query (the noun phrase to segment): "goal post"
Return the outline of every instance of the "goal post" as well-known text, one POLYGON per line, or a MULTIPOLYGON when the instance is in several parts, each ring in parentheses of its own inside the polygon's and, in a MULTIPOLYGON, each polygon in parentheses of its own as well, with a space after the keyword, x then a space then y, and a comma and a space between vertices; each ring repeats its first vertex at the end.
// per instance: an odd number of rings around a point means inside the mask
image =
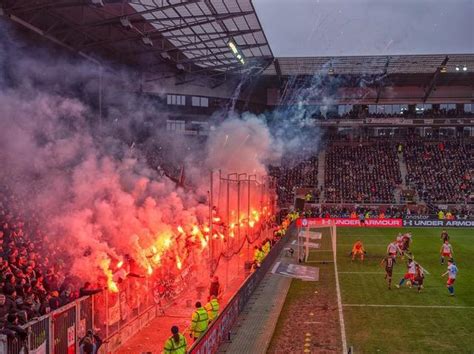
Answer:
POLYGON ((336 250, 336 224, 331 220, 326 220, 307 218, 301 218, 297 220, 297 225, 298 229, 297 236, 298 260, 301 262, 307 262, 308 260, 310 249, 320 247, 322 236, 322 230, 329 229, 331 240, 331 245, 334 253, 336 250))

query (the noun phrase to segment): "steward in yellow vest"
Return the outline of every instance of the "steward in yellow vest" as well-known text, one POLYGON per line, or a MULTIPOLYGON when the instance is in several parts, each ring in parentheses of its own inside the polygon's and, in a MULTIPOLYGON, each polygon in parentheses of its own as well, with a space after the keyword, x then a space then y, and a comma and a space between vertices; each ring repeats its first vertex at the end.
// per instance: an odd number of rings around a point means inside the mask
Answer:
POLYGON ((262 250, 265 256, 270 252, 271 246, 270 242, 269 240, 265 242, 262 247, 262 250))
POLYGON ((265 255, 261 248, 259 246, 255 246, 254 257, 254 261, 255 265, 257 268, 260 267, 260 266, 262 262, 265 257, 265 255))
POLYGON ((211 322, 218 316, 219 312, 219 304, 217 298, 214 296, 212 296, 210 301, 205 305, 205 308, 207 311, 209 319, 209 323, 211 322))
POLYGON ((201 303, 198 301, 195 305, 196 309, 192 315, 191 331, 190 336, 196 340, 207 330, 208 326, 209 318, 206 309, 202 307, 201 303))
POLYGON ((173 336, 169 337, 165 343, 164 350, 164 354, 186 354, 187 344, 186 338, 180 332, 179 334, 179 329, 176 325, 171 328, 172 335, 173 336))

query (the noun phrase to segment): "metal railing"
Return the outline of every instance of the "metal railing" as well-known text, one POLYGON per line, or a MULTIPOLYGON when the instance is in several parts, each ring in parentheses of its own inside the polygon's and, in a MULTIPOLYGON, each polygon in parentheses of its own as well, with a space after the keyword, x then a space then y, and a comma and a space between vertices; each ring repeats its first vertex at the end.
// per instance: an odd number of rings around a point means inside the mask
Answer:
POLYGON ((120 286, 120 290, 117 294, 105 291, 95 295, 80 298, 48 314, 31 321, 22 327, 29 332, 25 340, 17 336, 0 335, 0 353, 12 354, 29 353, 55 353, 59 354, 71 352, 79 352, 79 340, 86 335, 87 330, 92 330, 109 343, 104 344, 105 352, 112 352, 118 347, 118 343, 122 343, 150 322, 156 315, 156 305, 153 296, 153 289, 148 283, 148 279, 126 279, 120 286))
POLYGON ((247 277, 235 295, 231 298, 226 306, 218 316, 210 325, 204 334, 193 345, 189 350, 189 353, 198 354, 207 354, 217 352, 220 344, 230 339, 230 330, 253 293, 269 269, 283 249, 286 243, 297 231, 294 222, 288 229, 285 236, 273 246, 271 250, 258 269, 247 277))

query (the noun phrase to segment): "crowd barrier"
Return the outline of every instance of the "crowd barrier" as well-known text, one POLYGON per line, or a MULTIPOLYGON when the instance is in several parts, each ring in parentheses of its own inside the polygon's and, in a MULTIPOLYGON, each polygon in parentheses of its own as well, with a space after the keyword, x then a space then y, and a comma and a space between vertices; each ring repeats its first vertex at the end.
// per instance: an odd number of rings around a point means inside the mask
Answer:
POLYGON ((27 353, 40 354, 52 353, 57 354, 65 354, 80 353, 78 341, 86 335, 87 330, 91 329, 107 342, 101 348, 100 353, 112 353, 129 338, 155 318, 157 314, 157 306, 153 293, 153 287, 148 284, 148 279, 136 278, 129 278, 119 285, 120 290, 117 294, 105 291, 95 295, 80 298, 48 314, 30 322, 23 327, 29 332, 27 337, 24 341, 17 336, 13 337, 0 334, 0 353, 11 354, 27 353))
POLYGON ((274 245, 269 253, 262 263, 260 268, 248 276, 236 294, 232 297, 227 305, 215 320, 211 324, 207 330, 199 340, 190 348, 189 353, 198 354, 211 354, 217 352, 220 344, 230 339, 230 331, 233 325, 244 308, 250 297, 274 262, 283 249, 287 240, 296 233, 296 228, 293 223, 288 229, 285 236, 278 242, 274 245))
POLYGON ((388 218, 382 219, 372 218, 366 219, 362 222, 357 218, 299 218, 297 221, 297 225, 301 227, 312 226, 326 225, 330 223, 340 227, 375 227, 379 228, 383 227, 390 228, 415 227, 447 227, 451 228, 462 227, 474 227, 474 219, 454 220, 443 220, 427 217, 429 218, 388 218))

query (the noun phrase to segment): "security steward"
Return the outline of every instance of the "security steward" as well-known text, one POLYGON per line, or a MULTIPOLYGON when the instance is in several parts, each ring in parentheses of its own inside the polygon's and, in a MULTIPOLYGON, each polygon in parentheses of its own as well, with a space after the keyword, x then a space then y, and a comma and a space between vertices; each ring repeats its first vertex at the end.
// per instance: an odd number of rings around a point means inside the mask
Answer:
POLYGON ((171 329, 172 336, 169 337, 165 343, 163 354, 186 354, 187 344, 186 338, 183 334, 179 333, 179 328, 176 326, 172 326, 171 329))
POLYGON ((197 301, 195 305, 196 309, 192 315, 192 321, 190 329, 191 329, 190 337, 196 340, 206 331, 208 327, 209 317, 206 308, 202 307, 201 302, 197 301))
POLYGON ((216 297, 215 296, 211 296, 211 300, 205 305, 205 308, 207 312, 209 320, 209 324, 210 323, 218 316, 219 312, 219 303, 216 297))

